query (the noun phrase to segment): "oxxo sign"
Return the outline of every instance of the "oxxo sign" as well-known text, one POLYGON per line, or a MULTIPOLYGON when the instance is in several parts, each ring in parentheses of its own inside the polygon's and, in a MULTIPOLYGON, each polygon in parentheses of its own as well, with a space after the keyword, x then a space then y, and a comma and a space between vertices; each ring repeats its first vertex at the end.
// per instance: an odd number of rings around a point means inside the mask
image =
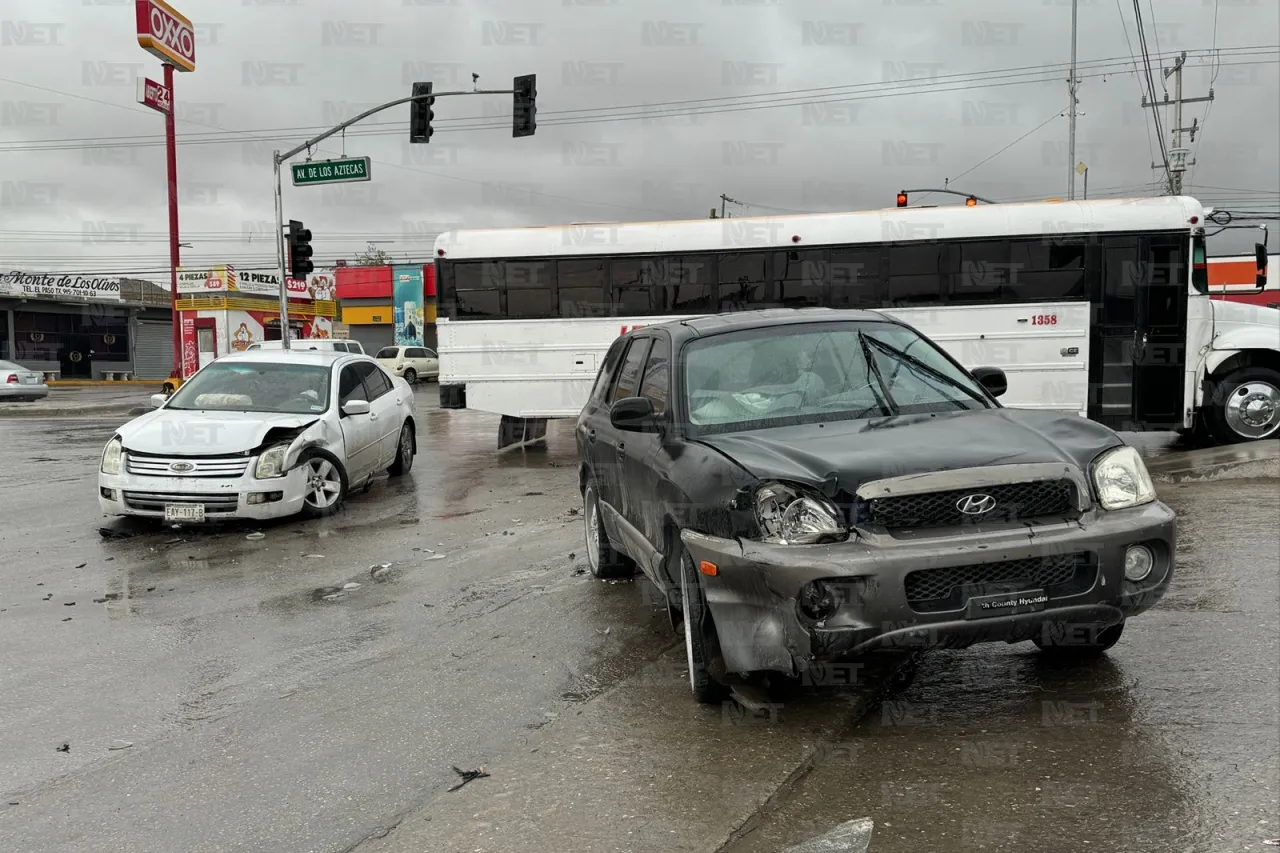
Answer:
POLYGON ((135 0, 138 44, 162 61, 172 65, 179 70, 191 72, 195 67, 195 37, 191 21, 177 12, 163 0, 135 0))

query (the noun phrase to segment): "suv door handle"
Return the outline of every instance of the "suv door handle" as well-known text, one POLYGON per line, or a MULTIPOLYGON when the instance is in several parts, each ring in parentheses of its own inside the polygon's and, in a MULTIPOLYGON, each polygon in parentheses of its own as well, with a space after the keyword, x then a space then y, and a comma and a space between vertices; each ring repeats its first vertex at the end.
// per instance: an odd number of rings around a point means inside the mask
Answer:
POLYGON ((377 420, 379 416, 375 413, 370 413, 370 420, 377 420))

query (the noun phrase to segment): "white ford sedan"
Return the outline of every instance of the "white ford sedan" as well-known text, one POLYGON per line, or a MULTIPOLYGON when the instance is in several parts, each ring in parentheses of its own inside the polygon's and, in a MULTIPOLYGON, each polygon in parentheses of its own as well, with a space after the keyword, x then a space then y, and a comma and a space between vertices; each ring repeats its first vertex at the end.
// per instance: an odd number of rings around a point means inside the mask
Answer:
POLYGON ((315 518, 337 512, 350 490, 365 486, 382 470, 396 476, 410 472, 417 449, 413 394, 408 384, 367 356, 334 351, 232 353, 207 364, 169 398, 155 394, 151 403, 158 408, 123 425, 103 449, 99 477, 99 502, 106 515, 150 517, 165 521, 194 523, 232 519, 266 519, 302 514, 315 518))

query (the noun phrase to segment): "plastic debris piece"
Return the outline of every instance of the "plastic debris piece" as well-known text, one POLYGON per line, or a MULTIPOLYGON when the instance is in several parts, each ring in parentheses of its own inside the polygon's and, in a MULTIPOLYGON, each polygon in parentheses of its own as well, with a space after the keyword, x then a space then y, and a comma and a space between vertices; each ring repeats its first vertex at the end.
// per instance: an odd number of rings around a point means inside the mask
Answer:
POLYGON ((113 740, 108 747, 109 750, 114 751, 124 750, 130 748, 134 745, 133 742, 122 740, 113 740))
POLYGON ((56 751, 66 753, 70 751, 70 744, 67 742, 63 742, 60 746, 56 748, 56 751))
POLYGON ((849 821, 838 826, 826 833, 786 849, 783 853, 865 853, 869 848, 874 822, 869 817, 849 821))
POLYGON ((1263 841, 1263 844, 1269 846, 1280 846, 1280 838, 1276 838, 1274 839, 1268 839, 1263 841))
POLYGON ((425 559, 429 560, 438 560, 443 559, 448 555, 442 554, 435 554, 425 559))
POLYGON ((481 778, 486 778, 490 775, 481 768, 465 771, 455 766, 451 767, 457 775, 461 777, 461 781, 447 790, 451 792, 458 790, 471 781, 481 778))
POLYGON ((323 600, 330 601, 338 599, 343 597, 343 593, 334 593, 327 595, 323 596, 323 600))
POLYGON ((247 535, 246 538, 248 540, 260 540, 265 538, 265 534, 261 532, 254 532, 247 535))
POLYGON ((79 569, 83 568, 87 566, 87 563, 80 563, 74 568, 79 569))
POLYGON ((351 590, 359 588, 361 584, 354 582, 350 582, 343 585, 342 589, 347 590, 351 590))
POLYGON ((76 602, 72 601, 70 602, 63 602, 64 606, 75 606, 76 602))
POLYGON ((306 554, 303 558, 311 559, 315 559, 324 558, 324 555, 320 554, 306 554))

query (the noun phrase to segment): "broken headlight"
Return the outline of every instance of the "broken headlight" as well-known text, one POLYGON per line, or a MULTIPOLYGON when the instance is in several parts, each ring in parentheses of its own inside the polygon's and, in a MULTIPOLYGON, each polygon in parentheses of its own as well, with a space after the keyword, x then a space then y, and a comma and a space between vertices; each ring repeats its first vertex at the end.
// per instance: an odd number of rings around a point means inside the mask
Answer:
POLYGON ((112 475, 119 474, 121 470, 121 464, 123 453, 122 442, 117 435, 111 439, 104 448, 100 466, 101 473, 112 475))
POLYGON ((848 529, 840 519, 838 510, 822 496, 780 483, 772 482, 763 484, 756 489, 754 497, 756 518, 762 534, 763 541, 776 544, 817 544, 843 541, 848 538, 848 529))
POLYGON ((1100 504, 1107 510, 1121 509, 1149 503, 1155 500, 1155 489, 1145 465, 1137 451, 1132 446, 1122 446, 1102 454, 1095 463, 1093 473, 1100 504))
POLYGON ((287 453, 290 445, 286 443, 280 443, 267 450, 258 457, 255 467, 254 478, 259 479, 268 479, 282 477, 287 473, 284 467, 287 453))

